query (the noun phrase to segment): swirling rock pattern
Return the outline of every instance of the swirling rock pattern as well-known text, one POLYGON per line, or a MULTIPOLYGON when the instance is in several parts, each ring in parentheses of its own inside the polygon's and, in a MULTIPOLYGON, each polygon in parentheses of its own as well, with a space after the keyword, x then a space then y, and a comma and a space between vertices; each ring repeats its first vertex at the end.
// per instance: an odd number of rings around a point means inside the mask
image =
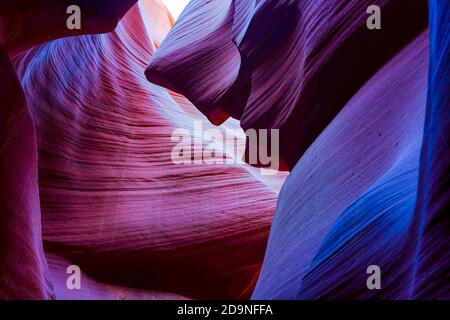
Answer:
POLYGON ((263 267, 253 297, 257 299, 376 298, 391 299, 448 297, 448 198, 446 185, 448 166, 448 58, 448 5, 441 1, 431 1, 431 56, 428 55, 426 1, 247 1, 192 1, 150 62, 146 72, 149 80, 183 94, 216 125, 230 116, 240 120, 242 128, 279 128, 281 132, 281 158, 292 171, 280 194, 263 267), (384 290, 369 291, 366 286, 366 268, 374 263, 383 269, 384 290), (383 13, 383 28, 375 32, 368 30, 365 23, 366 9, 371 4, 379 5, 383 13), (430 58, 431 77, 429 83, 427 62, 430 58))
POLYGON ((449 140, 450 130, 450 3, 443 1, 430 1, 430 33, 431 38, 430 57, 430 75, 428 93, 427 115, 420 168, 420 178, 416 211, 419 221, 419 241, 417 241, 417 249, 415 277, 413 284, 412 297, 420 299, 431 298, 440 299, 445 298, 450 300, 450 270, 449 266, 450 256, 450 245, 448 239, 450 232, 450 195, 448 186, 450 161, 449 155, 450 151, 449 140), (441 281, 446 281, 446 286, 440 285, 441 281))
MULTIPOLYGON (((247 165, 174 165, 170 156, 175 142, 170 141, 173 130, 183 128, 193 133, 194 119, 205 119, 185 99, 147 82, 144 75, 144 67, 172 23, 167 11, 159 2, 148 1, 132 7, 113 33, 56 40, 24 52, 15 58, 15 63, 36 129, 39 160, 39 194, 42 219, 42 232, 45 252, 50 262, 50 273, 57 298, 165 298, 181 297, 204 298, 244 298, 249 296, 263 257, 277 192, 247 165), (78 295, 65 289, 64 263, 79 265, 88 284, 78 295), (155 15, 160 17, 159 22, 152 22, 155 15), (243 200, 242 194, 252 195, 243 200)), ((228 126, 236 128, 231 121, 228 126)))
POLYGON ((214 123, 219 124, 230 116, 239 119, 244 130, 251 128, 280 128, 280 156, 287 167, 292 168, 303 153, 357 90, 385 63, 406 44, 426 28, 426 1, 420 0, 344 1, 325 0, 317 1, 279 1, 217 0, 213 1, 191 1, 158 51, 152 58, 146 71, 147 78, 153 82, 170 88, 184 95, 214 123), (366 28, 366 8, 372 4, 378 4, 383 9, 383 29, 374 33, 366 28))
POLYGON ((447 1, 429 0, 429 31, 426 0, 318 0, 192 0, 176 23, 159 0, 123 1, 73 0, 86 14, 81 31, 68 31, 66 25, 68 1, 19 0, 0 3, 0 299, 248 299, 449 299, 448 147, 449 81, 449 5, 447 1), (200 121, 204 128, 232 129, 241 140, 240 129, 279 128, 283 168, 291 171, 279 194, 285 173, 269 178, 247 164, 173 164, 171 133, 180 128, 196 136, 194 121, 200 121), (382 7, 382 30, 370 31, 366 28, 366 8, 373 3, 382 7), (68 290, 66 268, 74 263, 82 269, 82 290, 68 290), (375 264, 382 268, 382 290, 368 290, 366 267, 375 264))
POLYGON ((414 243, 409 241, 410 233, 414 228, 414 211, 418 178, 419 159, 426 102, 427 76, 427 34, 419 37, 376 74, 349 102, 302 157, 287 179, 280 196, 264 263, 254 297, 261 298, 369 298, 374 295, 379 298, 407 298, 411 273, 414 243), (366 267, 377 264, 383 271, 383 290, 369 291, 366 286, 366 267))

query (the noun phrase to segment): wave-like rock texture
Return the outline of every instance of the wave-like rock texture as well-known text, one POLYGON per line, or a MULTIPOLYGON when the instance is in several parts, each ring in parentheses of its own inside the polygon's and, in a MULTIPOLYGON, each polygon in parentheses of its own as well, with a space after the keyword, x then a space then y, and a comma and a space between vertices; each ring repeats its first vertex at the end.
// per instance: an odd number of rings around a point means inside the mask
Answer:
POLYGON ((240 120, 243 129, 256 128, 280 128, 280 156, 285 167, 292 168, 304 152, 361 86, 396 53, 426 28, 426 0, 358 0, 346 1, 324 0, 315 1, 269 0, 258 1, 242 0, 221 0, 207 1, 195 0, 190 2, 158 51, 152 58, 146 71, 147 78, 153 82, 167 87, 184 95, 215 124, 220 124, 230 116, 240 120), (374 4, 380 6, 383 14, 383 25, 381 30, 373 31, 366 27, 366 8, 374 4))
POLYGON ((81 290, 68 290, 66 283, 69 276, 66 271, 67 267, 73 263, 57 255, 48 252, 47 257, 51 277, 54 287, 55 295, 58 299, 65 300, 94 300, 98 299, 109 300, 164 300, 168 299, 173 300, 187 300, 187 297, 167 292, 160 292, 143 289, 126 287, 115 285, 113 281, 103 282, 93 279, 81 271, 81 290))
MULTIPOLYGON (((268 180, 246 164, 209 165, 205 164, 175 165, 170 158, 175 142, 171 140, 172 131, 182 128, 194 135, 194 120, 204 121, 204 130, 213 127, 185 98, 147 82, 144 72, 146 65, 174 21, 159 1, 142 1, 130 10, 112 33, 72 37, 56 40, 14 55, 15 64, 36 130, 38 153, 39 193, 41 210, 37 207, 27 216, 42 215, 42 236, 56 298, 66 299, 101 298, 248 298, 253 290, 263 257, 281 176, 268 180), (65 269, 71 264, 79 265, 83 273, 82 290, 67 290, 65 269)), ((19 189, 10 189, 17 196, 37 196, 37 192, 28 192, 23 181, 16 181, 19 189)), ((237 122, 229 121, 223 129, 239 129, 237 122)), ((29 246, 31 240, 11 239, 16 243, 29 246)), ((12 268, 21 261, 10 260, 7 265, 12 268)), ((30 234, 25 228, 17 228, 17 233, 30 234)), ((36 161, 28 165, 36 174, 36 161)), ((6 291, 1 297, 15 298, 6 291)), ((15 154, 25 155, 25 151, 15 150, 15 154)), ((33 130, 31 118, 27 128, 33 130)))
POLYGON ((410 237, 414 229, 414 212, 418 178, 418 169, 426 102, 428 61, 427 34, 423 34, 401 52, 361 88, 302 157, 289 176, 281 192, 262 271, 253 297, 257 299, 276 298, 288 299, 345 298, 407 298, 414 254, 414 243, 410 237), (371 265, 379 265, 382 271, 382 290, 368 290, 366 286, 366 268, 371 265))
POLYGON ((412 297, 418 299, 430 298, 439 299, 450 299, 450 240, 450 190, 448 186, 450 178, 450 147, 449 143, 450 129, 450 3, 443 1, 430 1, 430 34, 431 38, 430 57, 430 68, 427 113, 420 170, 420 178, 416 213, 419 220, 419 239, 417 243, 417 262, 413 286, 412 297), (446 286, 441 286, 442 282, 446 283, 446 286))
MULTIPOLYGON (((34 123, 22 87, 10 61, 10 57, 37 44, 59 37, 68 35, 66 24, 66 9, 69 3, 62 1, 40 1, 19 0, 15 1, 3 1, 0 5, 0 98, 1 102, 0 115, 0 164, 1 195, 0 206, 1 221, 0 226, 0 298, 17 299, 37 299, 54 298, 54 292, 42 246, 41 214, 38 181, 38 158, 34 123)), ((132 1, 119 2, 91 1, 88 5, 101 15, 91 15, 82 31, 76 33, 104 32, 113 30, 117 21, 130 6, 132 1)), ((86 1, 76 3, 86 10, 86 1)))
MULTIPOLYGON (((19 0, 0 3, 0 299, 189 299, 196 298, 339 299, 437 299, 449 297, 448 217, 449 5, 446 1, 430 1, 430 30, 426 31, 426 0, 216 0, 208 1, 192 0, 176 23, 159 0, 72 0, 19 0), (228 139, 244 140, 241 129, 280 128, 282 166, 291 169, 275 207, 278 191, 286 175, 268 177, 246 164, 174 164, 172 132, 182 128, 204 147, 209 145, 198 136, 196 120, 206 129, 215 128, 236 135, 228 139), (79 32, 66 29, 67 5, 78 4, 87 15, 79 32), (369 31, 366 26, 366 8, 374 3, 382 7, 382 29, 369 31), (78 265, 82 270, 81 290, 67 289, 67 266, 78 265), (367 290, 368 265, 380 265, 382 290, 367 290)), ((231 159, 234 155, 226 153, 220 156, 231 159)))
POLYGON ((41 215, 39 199, 37 172, 37 152, 35 131, 22 89, 8 57, 0 45, 0 190, 0 298, 20 299, 47 298, 51 297, 53 293, 42 246, 41 215))
POLYGON ((229 117, 239 118, 242 128, 280 128, 281 162, 292 170, 280 194, 264 263, 252 298, 258 299, 335 299, 344 298, 369 299, 446 298, 449 291, 448 220, 448 83, 448 4, 442 1, 431 1, 431 55, 428 48, 427 2, 395 0, 375 1, 280 1, 272 0, 250 1, 192 1, 147 66, 146 75, 149 80, 183 94, 214 124, 220 124, 229 117), (382 30, 368 30, 366 9, 373 4, 382 7, 382 30), (366 269, 371 265, 381 266, 383 290, 368 290, 366 269), (428 82, 429 60, 431 76, 428 82))

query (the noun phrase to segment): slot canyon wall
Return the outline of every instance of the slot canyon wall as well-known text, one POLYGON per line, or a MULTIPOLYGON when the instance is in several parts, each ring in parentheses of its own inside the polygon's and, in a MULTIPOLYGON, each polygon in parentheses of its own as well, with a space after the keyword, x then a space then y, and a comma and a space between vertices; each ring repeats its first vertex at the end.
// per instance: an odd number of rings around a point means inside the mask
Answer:
POLYGON ((0 7, 0 299, 450 299, 449 272, 449 163, 450 3, 442 0, 318 0, 192 0, 176 22, 160 0, 115 0, 39 1, 20 0, 1 2, 0 7), (259 169, 244 163, 206 164, 175 164, 171 157, 175 143, 171 138, 174 130, 183 129, 195 136, 195 122, 207 129, 235 132, 235 138, 245 144, 244 129, 279 129, 281 171, 273 176, 262 175, 259 169), (66 28, 66 7, 77 3, 86 14, 81 30, 71 31, 66 28), (382 8, 382 30, 368 30, 366 8, 373 3, 382 8), (368 290, 366 267, 378 264, 382 271, 382 290, 368 290), (83 273, 81 290, 67 290, 68 265, 79 265, 83 273))

